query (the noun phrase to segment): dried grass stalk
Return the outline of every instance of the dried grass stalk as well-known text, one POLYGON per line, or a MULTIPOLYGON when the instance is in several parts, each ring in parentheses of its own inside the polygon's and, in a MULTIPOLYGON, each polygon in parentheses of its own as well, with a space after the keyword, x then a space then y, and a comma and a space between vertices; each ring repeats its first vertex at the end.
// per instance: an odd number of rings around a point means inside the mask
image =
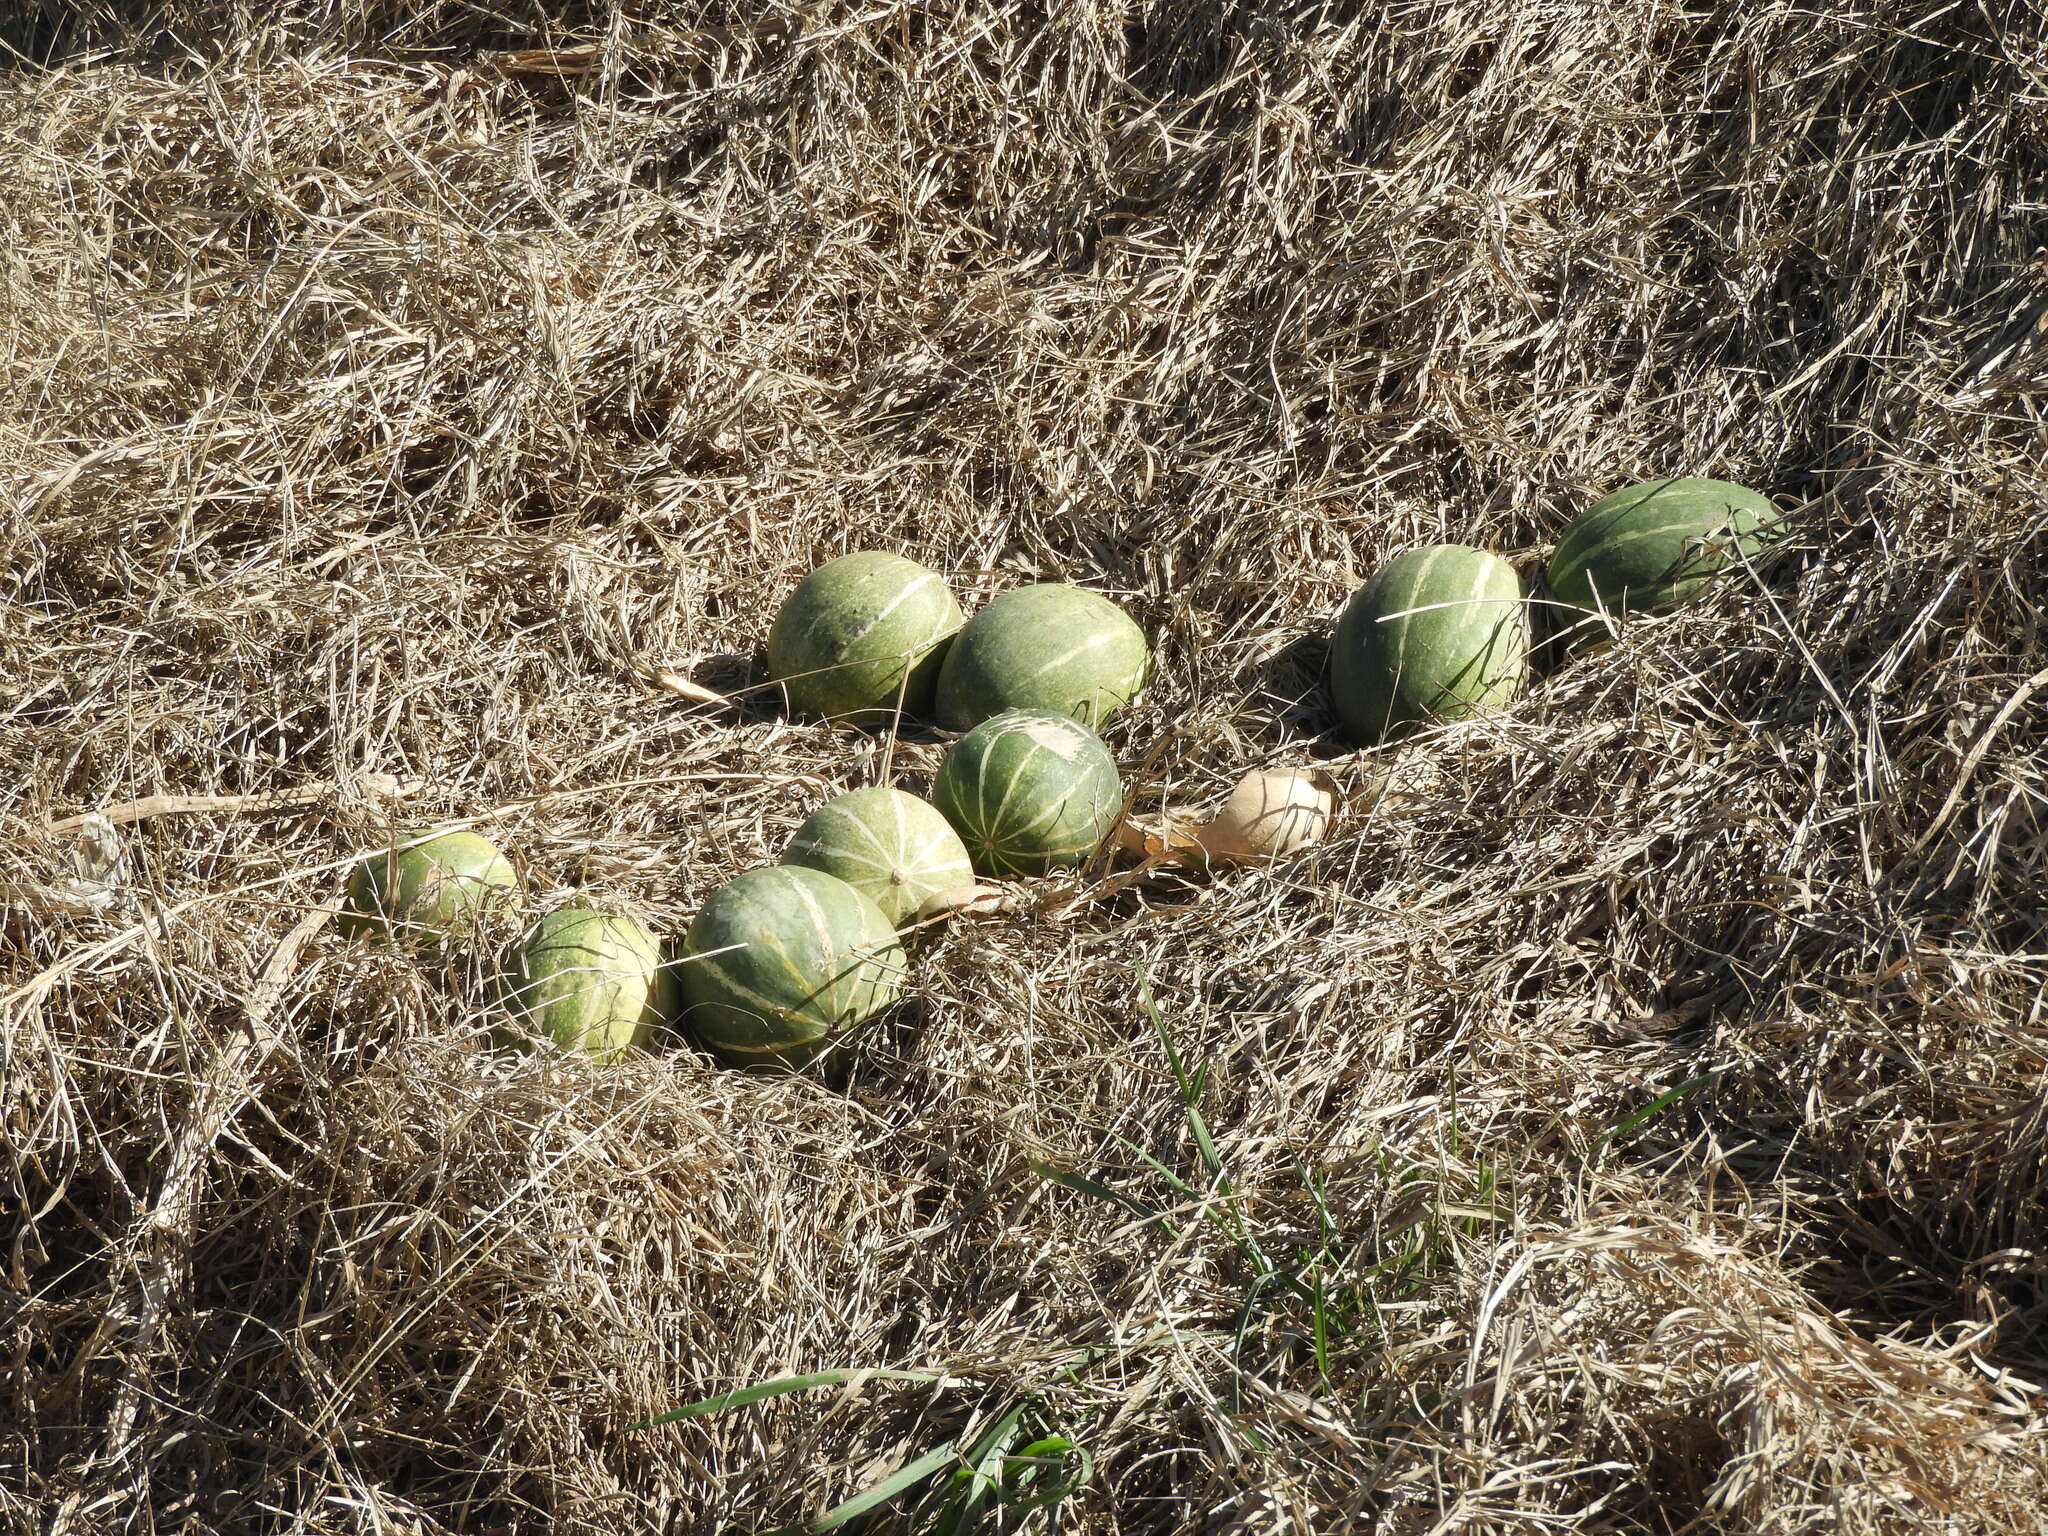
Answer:
POLYGON ((2048 31, 2036 7, 1424 0, 1408 7, 1148 4, 718 7, 68 0, 0 15, 0 311, 0 1274, 0 1528, 327 1533, 728 1531, 801 1520, 1004 1418, 1087 1447, 1094 1480, 1013 1524, 1086 1533, 2000 1532, 2043 1526, 2044 947, 2043 316, 2037 211, 2048 199, 2048 31), (487 1054, 487 954, 447 977, 319 931, 343 869, 391 831, 362 766, 418 780, 407 822, 489 825, 540 900, 621 903, 673 936, 717 883, 775 857, 822 793, 884 780, 925 788, 944 743, 784 720, 755 659, 780 596, 822 558, 880 544, 952 573, 968 602, 1030 579, 1116 592, 1158 643, 1157 681, 1111 730, 1140 823, 1272 761, 1318 762, 1343 784, 1351 818, 1323 845, 1201 880, 1144 856, 917 937, 918 1006, 829 1081, 725 1072, 682 1043, 610 1070, 487 1054), (1726 475, 1799 505, 1797 538, 1699 604, 1559 666, 1508 713, 1360 755, 1328 736, 1318 647, 1356 580, 1418 542, 1539 552, 1591 497, 1665 471, 1726 475), (752 1383, 834 1371, 833 1383, 643 1431, 635 1421, 752 1383), (126 824, 110 863, 61 830, 93 805, 126 824))

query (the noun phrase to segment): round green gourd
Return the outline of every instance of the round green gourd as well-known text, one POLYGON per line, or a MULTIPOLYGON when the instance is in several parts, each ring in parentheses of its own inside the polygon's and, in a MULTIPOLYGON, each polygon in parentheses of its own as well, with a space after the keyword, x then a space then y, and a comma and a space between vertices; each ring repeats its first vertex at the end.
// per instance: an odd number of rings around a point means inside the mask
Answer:
POLYGON ((508 1025, 502 1034, 508 1043, 529 1043, 542 1038, 604 1060, 649 1043, 656 1029, 675 1011, 675 990, 671 971, 664 967, 659 941, 634 919, 570 907, 547 914, 514 945, 504 984, 508 1025))
POLYGON ((438 952, 449 942, 470 937, 495 913, 512 904, 521 886, 512 865, 490 841, 473 832, 426 829, 402 834, 390 847, 370 856, 355 868, 347 883, 340 929, 346 937, 372 936, 405 943, 426 952, 438 952))
POLYGON ((971 884, 973 872, 968 853, 950 824, 932 805, 895 788, 874 787, 842 794, 817 809, 800 827, 784 855, 783 863, 815 869, 839 878, 874 901, 891 924, 900 927, 911 919, 925 900, 937 892, 971 884))
POLYGON ((1007 709, 1043 709, 1065 714, 1096 730, 1143 686, 1149 665, 1149 649, 1143 632, 1118 606, 1098 594, 1068 585, 1046 584, 1014 589, 995 598, 966 624, 950 646, 938 678, 937 716, 947 727, 963 731, 1007 709))
POLYGON ((1548 563, 1545 585, 1562 608, 1558 620, 1585 638, 1606 630, 1599 617, 1671 609, 1694 595, 1731 563, 1757 555, 1778 533, 1783 514, 1763 495, 1738 485, 1705 478, 1679 478, 1637 483, 1599 500, 1567 527, 1548 563))
POLYGON ((1064 714, 1038 709, 1005 711, 977 725, 949 750, 936 776, 932 799, 963 840, 976 868, 990 875, 1030 875, 1084 862, 1114 827, 1122 809, 1123 789, 1113 757, 1091 730, 1064 714))
POLYGON ((1393 560, 1355 593, 1338 620, 1329 657, 1333 702, 1348 734, 1363 745, 1386 741, 1421 723, 1469 718, 1492 712, 1513 700, 1526 683, 1530 632, 1520 579, 1511 566, 1495 555, 1462 545, 1435 545, 1408 552, 1393 560))
POLYGON ((683 997, 698 1036, 720 1050, 752 1058, 802 1061, 902 997, 904 956, 892 925, 871 900, 832 875, 799 866, 782 865, 741 874, 714 893, 687 930, 680 969, 683 997))
POLYGON ((793 709, 824 718, 876 719, 902 710, 914 714, 928 714, 946 645, 963 623, 963 611, 940 575, 909 559, 884 552, 864 551, 832 559, 808 575, 785 600, 771 628, 767 649, 769 676, 781 682, 793 709))

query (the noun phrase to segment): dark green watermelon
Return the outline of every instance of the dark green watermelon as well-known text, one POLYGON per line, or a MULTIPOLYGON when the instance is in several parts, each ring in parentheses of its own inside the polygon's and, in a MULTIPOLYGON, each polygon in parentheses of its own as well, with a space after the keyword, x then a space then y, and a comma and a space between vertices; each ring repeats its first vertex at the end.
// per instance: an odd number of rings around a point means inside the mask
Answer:
POLYGON ((1123 790, 1113 756, 1093 732, 1069 716, 1048 710, 1009 710, 978 724, 947 752, 934 782, 933 801, 959 834, 978 870, 991 875, 1029 875, 1085 862, 1115 826, 1122 809, 1123 790))
POLYGON ((1342 612, 1332 641, 1330 669, 1332 700, 1349 736, 1362 744, 1379 743, 1423 723, 1471 718, 1497 710, 1513 700, 1525 685, 1528 670, 1529 626, 1521 581, 1514 569, 1496 555, 1462 545, 1434 545, 1400 555, 1360 588, 1342 612))

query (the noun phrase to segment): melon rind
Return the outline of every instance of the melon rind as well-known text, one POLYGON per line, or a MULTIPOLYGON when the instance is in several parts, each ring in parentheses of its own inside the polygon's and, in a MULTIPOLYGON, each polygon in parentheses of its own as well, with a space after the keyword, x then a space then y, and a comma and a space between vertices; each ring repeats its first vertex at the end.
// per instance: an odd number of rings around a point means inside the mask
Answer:
POLYGON ((925 900, 941 891, 972 883, 973 869, 966 849, 948 821, 930 804, 896 788, 874 787, 845 792, 819 807, 800 827, 783 856, 783 863, 816 869, 839 878, 874 901, 891 923, 899 928, 914 917, 925 900))
POLYGON ((1151 655, 1142 629, 1114 603, 1097 593, 1065 584, 1043 584, 1014 589, 995 598, 966 624, 950 645, 937 681, 937 714, 942 725, 964 731, 1008 709, 1041 709, 1066 714, 1095 730, 1141 690, 1147 675, 1151 655))
POLYGON ((995 876, 1033 875, 1084 862, 1113 829, 1122 810, 1123 790, 1115 762, 1106 745, 1087 727, 1059 712, 1035 709, 1005 711, 977 725, 949 750, 934 781, 933 801, 959 834, 978 872, 995 876))
POLYGON ((1605 632, 1599 617, 1668 610, 1690 599, 1734 561, 1755 557, 1781 532, 1784 514, 1760 493, 1730 482, 1683 477, 1636 483, 1597 501, 1566 528, 1547 565, 1545 582, 1549 595, 1561 606, 1560 627, 1577 626, 1587 635, 1605 632))
POLYGON ((794 711, 829 719, 848 718, 872 723, 897 712, 929 714, 944 653, 965 616, 941 575, 911 560, 887 552, 865 551, 834 558, 810 573, 786 598, 771 628, 767 648, 768 674, 781 683, 794 711))
POLYGON ((699 1037, 714 1048, 743 1058, 801 1060, 893 1005, 903 994, 904 955, 892 925, 871 900, 834 876, 801 866, 781 865, 743 873, 714 893, 691 924, 684 939, 679 973, 689 1021, 699 1037))
POLYGON ((1475 718, 1498 710, 1519 695, 1528 675, 1529 624, 1521 579, 1507 562, 1485 551, 1461 545, 1433 545, 1405 553, 1389 563, 1355 593, 1338 620, 1330 653, 1331 696, 1350 738, 1366 746, 1390 740, 1421 724, 1475 718))
POLYGON ((547 1039, 565 1048, 606 1060, 647 1044, 674 1010, 675 988, 657 939, 632 918, 578 908, 564 908, 545 915, 514 945, 504 982, 508 1025, 503 1037, 516 1043, 547 1039))
POLYGON ((403 833, 387 848, 369 856, 352 871, 345 888, 344 909, 337 926, 346 937, 375 937, 401 943, 428 954, 438 953, 449 943, 471 937, 489 918, 512 903, 521 887, 514 867, 492 843, 472 831, 426 828, 403 833))

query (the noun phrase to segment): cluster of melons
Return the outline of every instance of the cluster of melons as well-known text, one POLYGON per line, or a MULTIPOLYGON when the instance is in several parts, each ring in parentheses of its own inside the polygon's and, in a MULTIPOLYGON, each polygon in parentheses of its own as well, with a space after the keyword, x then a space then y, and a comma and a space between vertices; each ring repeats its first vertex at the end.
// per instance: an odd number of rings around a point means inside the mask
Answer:
MULTIPOLYGON (((991 601, 970 623, 938 574, 891 554, 865 552, 832 560, 805 579, 785 602, 768 639, 768 668, 800 713, 870 724, 926 713, 963 732, 942 760, 929 802, 893 787, 852 790, 819 807, 797 831, 778 866, 743 873, 711 894, 667 962, 656 939, 632 919, 578 908, 552 913, 521 936, 502 968, 503 1038, 543 1038, 602 1057, 647 1043, 662 1022, 683 1014, 700 1040, 731 1059, 800 1064, 896 1003, 906 992, 904 934, 926 918, 976 901, 976 876, 1029 876, 1083 863, 1104 841, 1123 811, 1123 786, 1113 757, 1094 729, 1142 688, 1151 656, 1141 629, 1107 598, 1055 583, 1015 589, 991 601)), ((432 829, 406 836, 359 867, 348 886, 346 927, 405 941, 424 954, 445 955, 519 896, 512 865, 475 832, 432 829)))
MULTIPOLYGON (((1506 706, 1526 687, 1536 635, 1529 598, 1516 571, 1497 555, 1462 545, 1435 545, 1408 552, 1391 562, 1356 592, 1340 617, 1332 643, 1330 666, 1332 700, 1348 733, 1364 745, 1390 740, 1423 723, 1474 718, 1506 706)), ((1535 608, 1548 615, 1555 643, 1568 650, 1611 632, 1622 615, 1670 609, 1695 594, 1725 568, 1759 553, 1783 529, 1782 515, 1767 498, 1744 487, 1711 479, 1679 478, 1633 484, 1595 503, 1565 530, 1544 570, 1535 608)))
MULTIPOLYGON (((1255 772, 1244 779, 1212 818, 1189 830, 1170 816, 1157 834, 1123 825, 1123 787, 1115 760, 1095 730, 1143 687, 1151 657, 1142 630, 1107 598, 1069 585, 1032 585, 997 596, 970 621, 940 575, 897 555, 864 551, 827 562, 802 581, 779 611, 768 641, 768 669, 799 713, 869 724, 926 714, 962 734, 942 758, 929 802, 890 786, 853 790, 822 805, 801 825, 778 866, 746 872, 713 892, 669 960, 654 936, 634 920, 578 907, 553 912, 526 930, 502 968, 503 1039, 544 1039, 602 1057, 646 1044, 666 1021, 686 1014, 699 1039, 731 1059, 801 1065, 905 994, 905 932, 990 897, 976 877, 1026 877, 1084 863, 1121 824, 1134 852, 1204 864, 1263 861, 1320 840, 1335 810, 1331 784, 1315 773, 1255 772)), ((1354 738, 1379 743, 1425 722, 1471 718, 1505 706, 1525 687, 1534 643, 1528 595, 1508 562, 1476 548, 1441 544, 1400 555, 1348 602, 1331 643, 1331 696, 1354 738)), ((1720 481, 1680 479, 1634 485, 1597 503, 1566 530, 1543 572, 1544 603, 1566 648, 1607 631, 1622 614, 1671 608, 1776 536, 1781 516, 1762 495, 1720 481)), ((432 829, 408 835, 359 866, 349 884, 345 925, 443 955, 519 896, 517 873, 488 841, 470 831, 432 829)))
POLYGON ((799 1062, 892 1004, 905 991, 901 933, 978 897, 977 876, 1028 876, 1081 864, 1100 846, 1122 813, 1123 787, 1114 759, 1095 730, 1143 687, 1151 656, 1142 630, 1112 602, 1078 587, 1047 583, 1004 592, 969 620, 940 575, 904 558, 863 551, 827 562, 798 584, 777 615, 768 643, 768 669, 798 713, 871 725, 922 714, 963 733, 942 759, 929 802, 891 786, 854 790, 825 803, 800 826, 777 868, 745 873, 714 893, 684 939, 682 977, 691 1024, 700 1038, 724 1053, 799 1062))
MULTIPOLYGON (((656 938, 634 919, 584 908, 563 908, 545 915, 512 945, 498 979, 502 1042, 512 1043, 543 1036, 600 1058, 650 1042, 657 1027, 674 1012, 675 985, 656 938)), ((429 828, 406 833, 356 867, 346 887, 340 926, 344 934, 392 941, 427 959, 448 960, 517 908, 523 887, 511 862, 483 836, 463 829, 429 828)))

